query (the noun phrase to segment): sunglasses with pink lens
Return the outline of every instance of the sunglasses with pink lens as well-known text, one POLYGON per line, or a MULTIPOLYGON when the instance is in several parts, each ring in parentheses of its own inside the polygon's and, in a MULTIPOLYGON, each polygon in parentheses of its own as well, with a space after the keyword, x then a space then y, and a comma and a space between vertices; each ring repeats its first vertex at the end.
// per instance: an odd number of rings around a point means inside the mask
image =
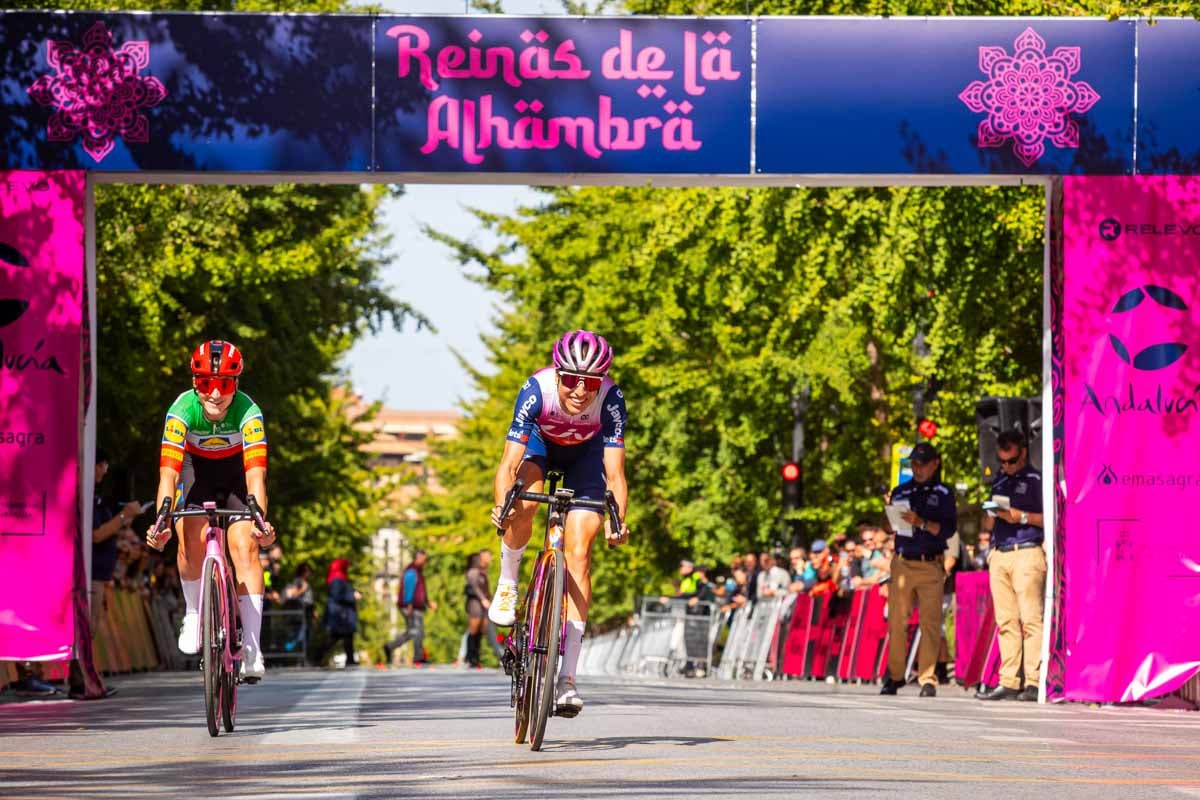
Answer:
POLYGON ((595 392, 599 390, 603 381, 603 376, 586 375, 561 371, 558 373, 560 382, 568 391, 572 391, 582 382, 585 392, 595 392))

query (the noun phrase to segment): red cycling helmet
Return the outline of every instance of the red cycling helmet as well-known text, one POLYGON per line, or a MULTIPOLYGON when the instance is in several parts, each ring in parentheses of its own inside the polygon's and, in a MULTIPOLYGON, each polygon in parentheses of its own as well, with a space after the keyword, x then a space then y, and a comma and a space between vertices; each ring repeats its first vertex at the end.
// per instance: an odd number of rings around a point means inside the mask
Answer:
POLYGON ((223 340, 212 340, 203 343, 193 352, 190 364, 192 375, 198 377, 239 377, 244 368, 243 358, 239 349, 231 343, 223 340))

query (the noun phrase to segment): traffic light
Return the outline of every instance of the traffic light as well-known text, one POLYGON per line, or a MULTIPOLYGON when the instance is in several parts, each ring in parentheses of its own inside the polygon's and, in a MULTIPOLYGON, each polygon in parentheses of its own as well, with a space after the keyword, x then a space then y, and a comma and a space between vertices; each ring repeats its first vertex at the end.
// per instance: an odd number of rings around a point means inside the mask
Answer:
POLYGON ((784 512, 793 511, 799 508, 801 503, 801 468, 798 463, 790 461, 783 464, 780 471, 782 479, 782 507, 784 512))

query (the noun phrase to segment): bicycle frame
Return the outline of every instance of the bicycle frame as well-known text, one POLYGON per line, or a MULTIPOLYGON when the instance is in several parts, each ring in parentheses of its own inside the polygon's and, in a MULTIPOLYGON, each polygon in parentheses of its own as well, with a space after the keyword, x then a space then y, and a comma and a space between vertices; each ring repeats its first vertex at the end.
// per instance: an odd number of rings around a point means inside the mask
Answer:
POLYGON ((208 520, 204 535, 205 553, 201 569, 201 583, 199 639, 203 652, 201 663, 205 678, 206 713, 210 736, 217 736, 219 714, 227 732, 232 732, 236 715, 236 687, 241 681, 238 667, 242 658, 241 623, 236 583, 226 556, 226 525, 242 518, 260 522, 261 514, 254 503, 249 512, 218 508, 215 502, 204 502, 201 510, 192 509, 174 513, 172 517, 204 516, 208 520), (211 634, 220 661, 210 658, 209 644, 211 634), (215 608, 214 630, 209 631, 207 619, 209 610, 215 608))
MULTIPOLYGON (((237 640, 236 631, 241 628, 240 609, 236 599, 231 604, 230 597, 237 598, 236 587, 226 555, 226 529, 217 523, 216 514, 211 513, 205 535, 205 553, 201 575, 207 575, 211 564, 216 566, 220 584, 224 590, 220 592, 219 602, 221 630, 218 634, 223 638, 222 668, 231 672, 241 659, 241 642, 237 640)), ((208 601, 208 581, 202 581, 201 608, 205 608, 208 601)), ((205 512, 217 509, 214 503, 204 502, 205 512)), ((203 629, 200 633, 203 642, 203 629)))
POLYGON ((549 711, 533 709, 533 700, 525 695, 533 690, 535 699, 548 690, 541 682, 552 683, 561 657, 565 653, 568 598, 568 585, 563 548, 566 519, 572 509, 588 509, 608 513, 614 534, 620 529, 619 513, 613 493, 608 492, 604 501, 574 499, 574 490, 558 487, 562 474, 551 470, 547 475, 548 489, 546 493, 525 492, 520 480, 508 492, 500 517, 504 519, 518 498, 549 504, 542 550, 536 559, 531 580, 518 608, 514 627, 504 641, 503 667, 512 680, 510 704, 516 711, 516 741, 521 744, 528 732, 532 750, 540 749, 547 716, 554 716, 554 708, 549 711), (529 619, 540 619, 548 601, 551 616, 557 613, 556 624, 550 624, 549 631, 532 629, 526 624, 529 619), (535 656, 549 656, 552 651, 555 655, 540 664, 533 662, 535 656), (544 596, 548 586, 554 586, 551 596, 544 596), (531 662, 538 668, 531 671, 531 662), (531 720, 534 731, 529 731, 531 720))

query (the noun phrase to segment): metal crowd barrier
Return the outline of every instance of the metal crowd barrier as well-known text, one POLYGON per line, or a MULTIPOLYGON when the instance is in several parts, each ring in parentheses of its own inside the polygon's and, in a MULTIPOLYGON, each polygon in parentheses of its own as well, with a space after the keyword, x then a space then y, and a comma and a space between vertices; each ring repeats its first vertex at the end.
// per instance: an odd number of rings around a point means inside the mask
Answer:
POLYGON ((653 599, 644 599, 640 612, 630 626, 616 631, 585 639, 581 652, 579 670, 581 674, 598 675, 622 675, 635 674, 667 677, 682 674, 707 674, 711 669, 713 643, 720 626, 715 604, 708 602, 688 604, 686 600, 672 600, 665 604, 653 599))
POLYGON ((766 598, 755 604, 747 604, 734 613, 729 635, 716 676, 724 680, 749 679, 754 680, 771 679, 777 672, 777 656, 781 617, 788 613, 795 602, 795 595, 779 598, 766 598))
POLYGON ((304 611, 297 609, 264 609, 260 639, 264 659, 275 661, 294 661, 303 667, 307 662, 308 628, 304 611))

